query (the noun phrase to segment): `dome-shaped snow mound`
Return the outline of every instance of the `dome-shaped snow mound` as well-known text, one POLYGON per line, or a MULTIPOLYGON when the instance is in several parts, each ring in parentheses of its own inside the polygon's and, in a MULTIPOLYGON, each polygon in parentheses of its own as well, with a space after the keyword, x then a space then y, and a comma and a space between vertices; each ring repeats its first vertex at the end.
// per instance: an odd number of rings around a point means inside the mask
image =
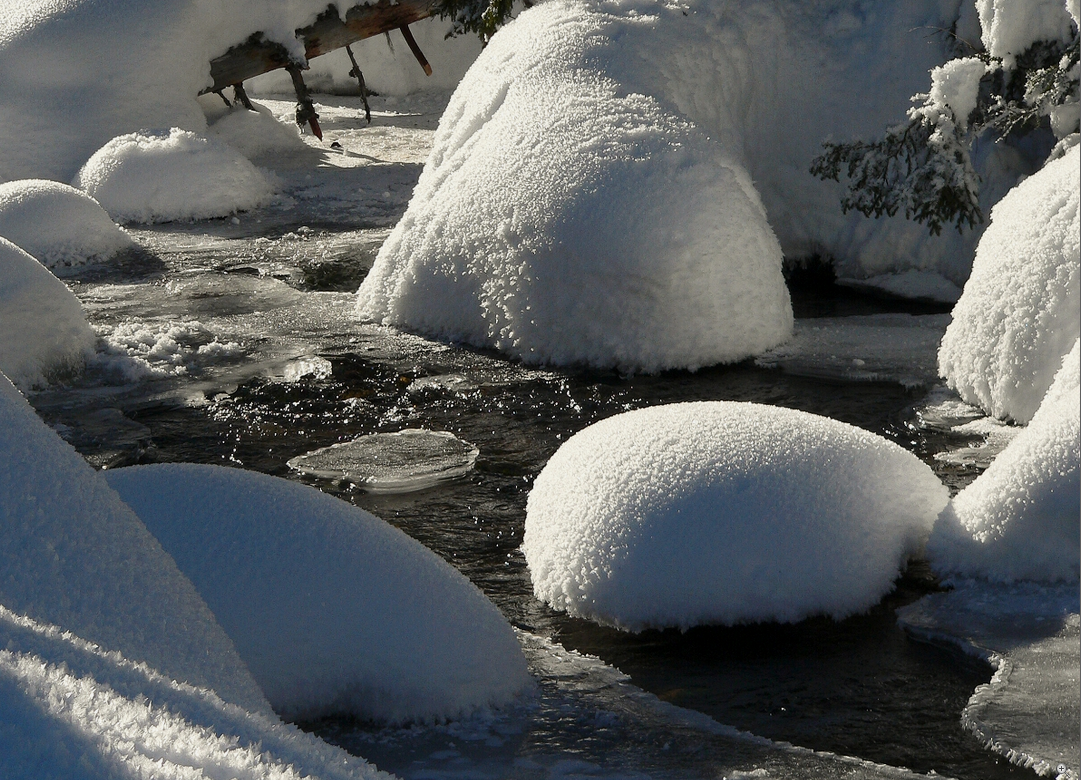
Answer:
POLYGON ((1081 437, 1081 364, 1079 360, 1081 341, 1076 341, 1032 421, 972 484, 959 493, 943 512, 928 543, 927 553, 938 571, 1010 582, 1020 579, 1053 581, 1077 579, 1081 570, 1081 467, 1078 442, 1081 437))
POLYGON ((1081 333, 1081 146, 1014 187, 993 209, 990 224, 979 243, 971 276, 953 312, 952 322, 943 338, 939 354, 939 371, 967 402, 979 405, 995 416, 1028 423, 1037 409, 1065 356, 1081 333))
POLYGON ((73 185, 87 192, 99 202, 113 218, 124 222, 149 223, 221 217, 265 204, 273 196, 274 188, 268 177, 237 151, 222 141, 177 128, 166 131, 144 131, 118 136, 107 143, 92 156, 76 175, 73 185))
POLYGON ((625 629, 766 621, 793 622, 818 613, 841 617, 868 609, 890 590, 908 555, 920 549, 949 493, 924 463, 894 443, 850 425, 800 411, 748 403, 702 402, 655 407, 618 415, 584 429, 565 443, 541 472, 528 499, 523 548, 537 597, 566 612, 625 629))
POLYGON ((5 239, 0 237, 0 370, 18 387, 24 390, 46 384, 51 378, 80 369, 87 356, 92 354, 97 337, 86 321, 81 304, 69 289, 40 263, 21 249, 5 239))
POLYGON ((511 627, 486 597, 454 568, 407 535, 366 512, 307 486, 252 472, 205 465, 175 464, 126 468, 107 472, 107 479, 152 531, 206 600, 277 712, 291 719, 346 712, 367 719, 396 722, 454 717, 483 706, 503 704, 531 685, 523 656, 511 627))
POLYGON ((59 276, 79 267, 109 259, 118 251, 132 245, 131 237, 114 223, 102 207, 86 193, 67 185, 52 181, 30 179, 0 184, 0 235, 22 248, 59 276))
POLYGON ((359 292, 357 312, 362 317, 499 350, 530 363, 582 364, 642 371, 696 367, 742 359, 779 344, 791 334, 792 308, 781 273, 781 250, 747 171, 734 150, 723 147, 700 128, 607 66, 627 55, 619 43, 629 25, 651 30, 651 20, 620 20, 582 5, 558 2, 538 5, 499 32, 464 77, 439 124, 432 151, 405 215, 384 245, 359 292))

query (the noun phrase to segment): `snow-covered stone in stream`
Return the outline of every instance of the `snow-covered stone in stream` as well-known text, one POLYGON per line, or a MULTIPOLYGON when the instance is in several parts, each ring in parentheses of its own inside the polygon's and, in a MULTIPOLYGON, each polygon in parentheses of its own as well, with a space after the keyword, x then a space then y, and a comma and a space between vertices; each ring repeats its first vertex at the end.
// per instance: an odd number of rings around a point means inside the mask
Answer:
POLYGON ((1081 333, 1081 148, 1076 147, 1064 157, 1054 161, 1013 189, 992 211, 990 225, 980 241, 972 274, 957 305, 939 350, 939 371, 964 400, 981 406, 995 416, 1023 423, 1030 421, 1066 355, 1081 333))
POLYGON ((295 124, 287 125, 277 120, 265 106, 253 102, 254 111, 238 106, 226 107, 216 95, 200 97, 200 103, 210 123, 206 134, 224 142, 251 160, 274 155, 284 156, 306 150, 307 146, 299 135, 295 124))
POLYGON ((983 474, 956 496, 940 517, 926 548, 933 564, 940 573, 956 573, 1007 582, 1018 580, 1076 580, 1081 572, 1081 466, 1079 448, 1081 437, 1081 389, 1079 363, 1080 340, 1076 342, 1031 423, 1002 451, 983 474))
POLYGON ((737 361, 782 342, 792 330, 791 306, 781 273, 781 252, 751 178, 739 157, 655 97, 629 89, 616 62, 625 49, 615 42, 627 28, 653 26, 650 18, 615 17, 579 3, 553 2, 532 9, 495 36, 463 80, 442 118, 432 151, 407 212, 381 250, 359 293, 359 316, 501 351, 528 363, 579 364, 643 372, 737 361))
POLYGON ((897 445, 874 434, 831 419, 784 408, 733 402, 700 402, 656 407, 620 414, 584 429, 561 446, 539 475, 529 496, 523 546, 537 597, 572 614, 630 630, 669 626, 766 621, 793 622, 818 613, 841 617, 868 609, 889 591, 909 555, 919 550, 948 497, 947 490, 924 463, 897 445))
POLYGON ((48 180, 22 180, 0 184, 0 235, 26 251, 60 277, 83 266, 107 260, 118 251, 133 246, 129 235, 116 225, 96 201, 85 193, 67 185, 48 180))
POLYGON ((252 472, 206 465, 170 464, 109 470, 105 477, 148 526, 203 595, 277 712, 294 719, 346 713, 365 719, 396 722, 451 718, 488 705, 504 705, 531 685, 518 642, 503 616, 464 576, 415 540, 366 512, 308 486, 252 472))
POLYGON ((441 482, 463 476, 472 469, 480 451, 475 446, 457 438, 452 433, 417 429, 407 429, 396 433, 381 433, 361 436, 351 441, 333 445, 298 456, 288 461, 290 467, 302 473, 327 479, 345 479, 370 492, 383 493, 403 493, 426 489, 441 482))
POLYGON ((92 195, 114 219, 125 222, 150 223, 221 217, 266 204, 274 194, 274 183, 239 152, 221 141, 177 128, 160 131, 141 131, 116 137, 92 155, 73 180, 73 185, 92 195))
POLYGON ((35 780, 39 778, 84 778, 91 780, 135 777, 153 780, 205 777, 257 780, 392 780, 364 761, 278 720, 272 713, 250 711, 225 702, 212 691, 175 682, 148 666, 84 640, 68 631, 15 614, 0 604, 0 775, 8 780, 35 780))
POLYGON ((47 384, 49 380, 79 370, 93 351, 97 337, 86 321, 81 304, 71 291, 37 260, 9 241, 0 236, 0 369, 15 385, 24 390, 47 384))
POLYGON ((267 702, 203 600, 138 518, 80 455, 42 422, 11 383, 0 374, 0 536, 0 605, 41 623, 52 624, 136 662, 142 662, 171 679, 213 689, 223 699, 258 712, 270 712, 267 702))

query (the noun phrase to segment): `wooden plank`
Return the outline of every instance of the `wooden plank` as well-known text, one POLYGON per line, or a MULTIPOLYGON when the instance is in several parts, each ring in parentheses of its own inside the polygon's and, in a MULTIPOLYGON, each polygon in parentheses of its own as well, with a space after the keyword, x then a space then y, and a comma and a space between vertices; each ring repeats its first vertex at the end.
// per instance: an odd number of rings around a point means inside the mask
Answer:
MULTIPOLYGON (((370 4, 358 4, 348 10, 344 23, 332 5, 310 26, 297 30, 297 36, 304 43, 306 55, 309 60, 357 41, 383 33, 431 16, 436 0, 380 0, 370 4)), ((269 42, 257 34, 211 61, 211 76, 214 83, 203 92, 219 91, 269 71, 284 67, 289 63, 288 53, 281 44, 269 42)))

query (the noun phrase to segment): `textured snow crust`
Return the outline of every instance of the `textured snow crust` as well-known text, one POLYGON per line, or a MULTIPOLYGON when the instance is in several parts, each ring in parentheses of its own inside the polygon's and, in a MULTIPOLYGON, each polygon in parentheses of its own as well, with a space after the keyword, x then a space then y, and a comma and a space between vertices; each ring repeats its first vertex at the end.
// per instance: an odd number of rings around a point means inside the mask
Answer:
POLYGON ((151 668, 55 627, 14 613, 0 605, 0 745, 0 775, 8 780, 56 778, 175 780, 202 778, 235 778, 239 780, 299 780, 305 778, 335 780, 375 780, 391 778, 365 762, 281 722, 273 714, 247 710, 224 701, 212 691, 172 681, 151 668))
POLYGON ((668 626, 766 621, 793 622, 818 613, 842 617, 870 608, 887 592, 910 554, 919 551, 949 493, 924 463, 894 443, 844 423, 790 409, 735 402, 701 402, 655 407, 621 414, 584 429, 565 443, 542 470, 528 499, 523 548, 537 597, 572 614, 629 630, 668 626))
POLYGON ((62 276, 85 265, 106 261, 118 251, 130 247, 133 242, 126 232, 117 226, 95 200, 83 192, 64 184, 45 180, 21 180, 0 185, 0 235, 20 247, 58 275, 62 276))
POLYGON ((957 495, 942 514, 926 547, 932 563, 941 573, 956 573, 1006 582, 1017 580, 1076 580, 1081 572, 1081 468, 1079 446, 1081 439, 1081 369, 1078 364, 1081 341, 1076 341, 1032 421, 970 486, 957 495))
POLYGON ((238 151, 222 141, 176 128, 166 131, 142 131, 115 137, 92 155, 73 180, 73 184, 95 198, 113 218, 125 222, 150 223, 220 217, 266 204, 274 194, 273 182, 238 151))
POLYGON ((269 712, 269 705, 201 597, 134 513, 80 455, 42 422, 11 383, 0 374, 0 544, 0 605, 40 622, 57 625, 130 660, 145 663, 173 679, 214 690, 224 699, 257 712, 269 712))
POLYGON ((995 416, 1023 423, 1031 420, 1068 351, 1081 334, 1081 243, 1081 148, 1077 147, 1021 183, 993 208, 990 225, 980 241, 971 276, 955 308, 939 352, 939 371, 966 402, 977 404, 995 416))
POLYGON ((25 390, 47 384, 51 378, 78 370, 93 352, 97 337, 86 321, 81 304, 69 289, 37 260, 9 241, 0 236, 0 370, 18 387, 25 390))
POLYGON ((464 576, 413 539, 370 514, 307 486, 252 472, 203 465, 171 464, 110 470, 105 477, 148 526, 206 600, 277 712, 292 719, 346 713, 366 719, 397 722, 451 718, 483 706, 505 704, 531 685, 520 646, 502 615, 464 576))

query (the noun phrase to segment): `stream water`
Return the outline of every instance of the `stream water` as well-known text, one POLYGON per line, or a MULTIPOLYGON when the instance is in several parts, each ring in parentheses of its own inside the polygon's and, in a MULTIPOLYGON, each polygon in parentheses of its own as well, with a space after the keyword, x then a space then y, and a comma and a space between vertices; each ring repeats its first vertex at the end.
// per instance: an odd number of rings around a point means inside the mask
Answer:
MULTIPOLYGON (((537 696, 515 708, 457 723, 391 729, 340 719, 302 725, 404 777, 877 777, 897 774, 883 765, 976 780, 1024 776, 963 733, 959 716, 974 688, 991 677, 991 668, 948 648, 916 642, 898 627, 893 611, 938 587, 924 563, 913 562, 893 593, 868 614, 841 621, 814 619, 795 625, 764 625, 626 634, 557 613, 535 600, 520 547, 529 485, 562 442, 588 424, 629 409, 677 401, 727 399, 788 406, 840 419, 891 438, 926 460, 955 490, 976 476, 976 467, 933 458, 973 442, 924 423, 931 384, 805 376, 749 363, 653 376, 527 368, 493 354, 356 322, 352 295, 402 208, 419 169, 413 159, 387 166, 363 181, 356 168, 335 168, 333 160, 307 170, 298 163, 287 171, 289 198, 259 213, 223 220, 132 231, 141 248, 109 268, 70 281, 106 345, 79 381, 32 396, 36 409, 98 468, 174 460, 233 465, 310 483, 394 524, 455 565, 491 598, 519 631, 539 686, 537 696), (369 492, 344 479, 300 473, 287 463, 300 455, 360 436, 409 429, 446 432, 480 451, 464 475, 410 492, 369 492), (813 751, 858 757, 869 764, 836 759, 813 751), (398 194, 380 201, 373 189, 398 194)), ((935 319, 933 313, 823 288, 794 292, 797 318, 840 317, 904 310, 935 319)), ((432 116, 395 113, 385 107, 376 113, 384 128, 430 127, 432 116)), ((323 124, 334 138, 334 112, 323 124)))

